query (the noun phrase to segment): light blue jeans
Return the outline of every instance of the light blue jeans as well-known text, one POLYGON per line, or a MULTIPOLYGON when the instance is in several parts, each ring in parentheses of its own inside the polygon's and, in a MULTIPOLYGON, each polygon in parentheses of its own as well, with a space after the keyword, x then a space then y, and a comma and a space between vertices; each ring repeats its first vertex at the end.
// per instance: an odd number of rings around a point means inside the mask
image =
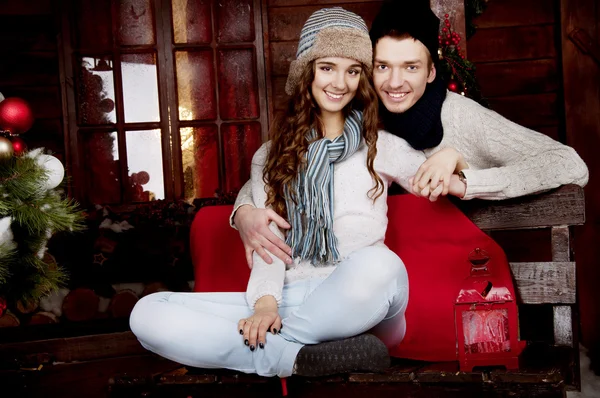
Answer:
POLYGON ((350 337, 369 331, 377 336, 390 348, 403 340, 406 328, 404 315, 408 299, 408 277, 403 263, 397 255, 385 247, 367 247, 353 253, 338 265, 331 275, 324 279, 310 279, 297 281, 284 286, 282 300, 279 310, 283 324, 280 334, 275 335, 268 333, 264 349, 256 348, 253 352, 246 346, 238 329, 238 320, 253 315, 243 293, 185 293, 163 292, 151 294, 139 300, 132 312, 130 319, 130 328, 145 348, 168 359, 190 366, 205 368, 224 368, 267 376, 291 376, 298 351, 306 344, 313 344, 350 337))

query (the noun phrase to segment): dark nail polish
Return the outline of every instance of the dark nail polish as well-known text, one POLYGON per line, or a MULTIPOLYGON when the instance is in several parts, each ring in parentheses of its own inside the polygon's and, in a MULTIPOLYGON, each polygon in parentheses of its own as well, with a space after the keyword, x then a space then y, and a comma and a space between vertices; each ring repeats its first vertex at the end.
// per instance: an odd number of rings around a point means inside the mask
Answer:
POLYGON ((259 347, 262 349, 264 349, 264 345, 261 341, 259 344, 259 347))
POLYGON ((251 351, 254 351, 255 350, 255 346, 254 345, 250 345, 250 347, 249 347, 251 351))
POLYGON ((276 334, 277 333, 277 329, 275 328, 273 328, 273 334, 276 334))
POLYGON ((268 327, 267 332, 271 332, 271 328, 269 328, 268 327))
POLYGON ((243 335, 243 331, 241 328, 239 331, 240 335, 243 335))
POLYGON ((247 339, 245 339, 244 343, 247 347, 249 344, 249 340, 247 339))

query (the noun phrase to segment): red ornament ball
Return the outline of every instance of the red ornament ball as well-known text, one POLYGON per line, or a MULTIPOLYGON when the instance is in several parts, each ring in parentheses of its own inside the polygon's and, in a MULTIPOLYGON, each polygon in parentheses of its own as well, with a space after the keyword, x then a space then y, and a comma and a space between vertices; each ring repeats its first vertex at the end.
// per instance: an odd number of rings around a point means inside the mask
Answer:
POLYGON ((109 113, 113 111, 115 107, 115 104, 113 100, 109 98, 104 98, 99 102, 98 106, 99 110, 105 113, 109 113))
POLYGON ((141 185, 143 185, 147 184, 150 180, 150 176, 148 172, 144 171, 141 171, 137 173, 137 183, 141 185))
POLYGON ((11 140, 14 152, 14 155, 19 156, 23 154, 26 151, 27 147, 25 141, 18 137, 13 137, 11 140))
POLYGON ((455 81, 451 80, 448 84, 448 89, 453 92, 458 92, 458 85, 455 81))
POLYGON ((20 134, 29 130, 33 124, 34 120, 33 113, 27 101, 16 97, 10 97, 0 102, 0 130, 4 130, 9 132, 12 134, 20 134))
POLYGON ((4 314, 7 308, 7 304, 6 300, 2 297, 0 297, 0 317, 4 314))

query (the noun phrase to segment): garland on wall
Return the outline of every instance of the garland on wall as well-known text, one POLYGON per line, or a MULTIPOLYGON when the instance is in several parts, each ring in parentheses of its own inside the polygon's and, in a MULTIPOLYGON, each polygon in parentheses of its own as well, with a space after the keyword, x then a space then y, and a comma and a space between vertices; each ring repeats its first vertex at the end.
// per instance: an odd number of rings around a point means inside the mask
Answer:
MULTIPOLYGON (((475 74, 475 65, 467 59, 461 46, 462 39, 461 35, 453 30, 449 18, 449 14, 445 14, 438 38, 439 42, 439 47, 438 54, 440 59, 441 73, 443 77, 447 82, 447 89, 454 92, 468 97, 487 107, 488 105, 480 90, 475 74)), ((476 25, 473 24, 472 19, 482 14, 486 7, 487 0, 467 0, 465 3, 465 9, 467 32, 466 36, 469 38, 475 33, 476 25)))

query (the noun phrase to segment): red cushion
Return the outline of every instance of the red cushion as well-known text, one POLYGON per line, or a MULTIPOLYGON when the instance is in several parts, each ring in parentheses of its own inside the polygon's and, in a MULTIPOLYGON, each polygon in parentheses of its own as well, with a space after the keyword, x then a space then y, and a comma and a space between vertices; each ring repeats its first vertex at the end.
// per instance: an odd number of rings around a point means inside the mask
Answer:
MULTIPOLYGON (((408 194, 388 197, 389 213, 389 223, 386 241, 387 246, 399 255, 406 265, 410 284, 409 303, 406 314, 407 322, 407 333, 402 343, 391 351, 392 355, 405 358, 430 361, 450 361, 457 360, 454 315, 454 303, 461 284, 470 272, 469 254, 476 246, 489 252, 494 265, 495 272, 503 274, 506 280, 510 280, 510 270, 503 251, 497 244, 476 226, 446 198, 433 203, 408 194)), ((228 219, 233 206, 215 206, 200 209, 192 225, 191 236, 192 259, 195 267, 195 292, 245 291, 249 274, 239 233, 228 226, 228 219)), ((514 294, 513 285, 508 288, 514 294)))

